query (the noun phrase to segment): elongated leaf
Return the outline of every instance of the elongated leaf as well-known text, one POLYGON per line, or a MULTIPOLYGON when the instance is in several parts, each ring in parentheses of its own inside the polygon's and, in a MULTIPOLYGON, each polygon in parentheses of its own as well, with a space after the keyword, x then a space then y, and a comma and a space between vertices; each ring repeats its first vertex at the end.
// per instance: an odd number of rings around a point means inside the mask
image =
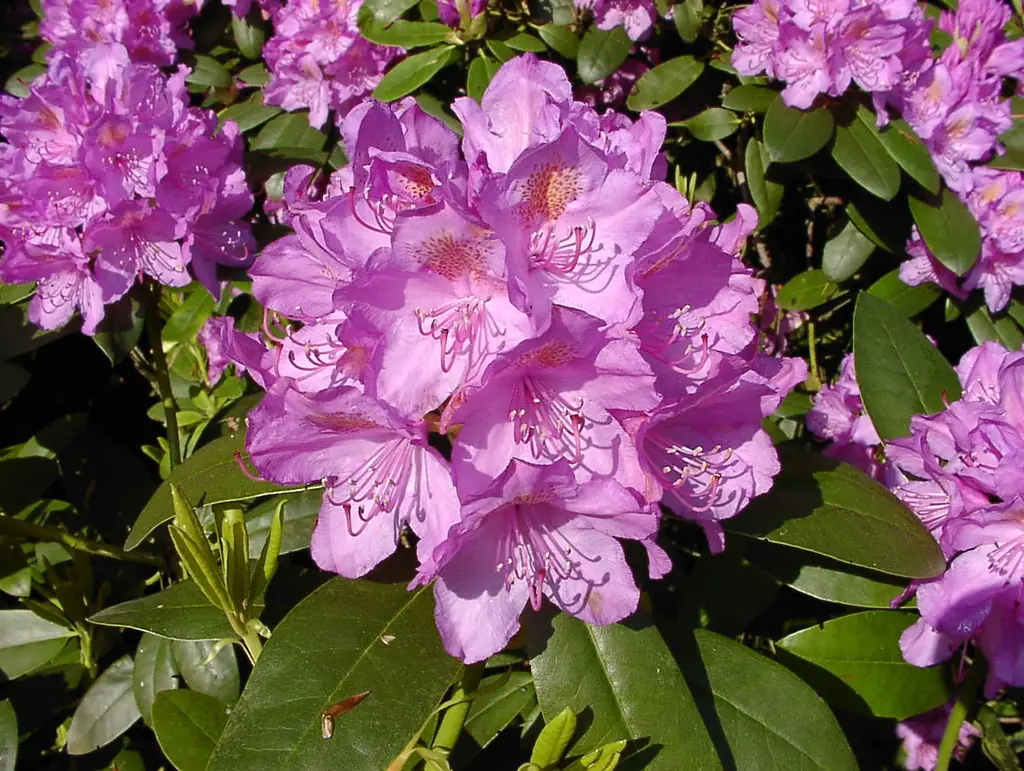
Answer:
POLYGON ((576 716, 571 708, 567 707, 546 724, 538 736, 531 753, 530 762, 544 768, 555 765, 563 756, 576 730, 577 722, 576 716))
POLYGON ((429 81, 438 72, 450 62, 450 56, 454 50, 453 46, 445 44, 409 57, 400 62, 388 72, 373 92, 373 97, 385 102, 393 101, 409 94, 429 81))
POLYGON ((832 149, 832 157, 857 184, 883 200, 891 200, 900 189, 900 168, 883 144, 874 125, 874 117, 866 108, 861 108, 849 124, 837 126, 835 140, 832 149))
POLYGON ((934 539, 915 515, 884 487, 853 467, 810 452, 787 449, 782 452, 782 470, 769 493, 756 498, 746 510, 726 524, 728 530, 827 556, 838 561, 893 575, 914 578, 931 578, 945 569, 945 560, 934 539))
MULTIPOLYGON (((396 46, 410 49, 420 47, 436 45, 440 43, 453 41, 454 33, 450 27, 437 22, 419 22, 398 20, 386 27, 380 27, 360 25, 361 34, 367 39, 382 45, 396 46)), ((365 4, 360 11, 360 21, 363 19, 365 4)))
POLYGON ((903 256, 908 233, 912 224, 908 211, 897 210, 873 196, 863 195, 855 197, 847 206, 845 212, 861 233, 867 237, 880 248, 898 256, 903 256))
POLYGON ((487 87, 490 81, 490 73, 486 64, 486 60, 482 57, 478 57, 473 59, 467 71, 467 78, 466 91, 468 96, 478 102, 480 102, 487 87))
POLYGON ((186 83, 205 88, 228 88, 231 84, 231 74, 219 61, 203 54, 196 54, 195 59, 195 65, 191 72, 186 76, 186 83))
POLYGON ((264 767, 285 770, 386 768, 441 698, 458 664, 444 653, 434 625, 432 596, 429 590, 408 593, 404 586, 335 579, 321 587, 296 605, 274 631, 231 716, 211 759, 210 771, 264 767), (368 690, 372 694, 344 716, 338 717, 331 740, 321 739, 322 711, 343 699, 368 690), (384 634, 391 638, 386 645, 381 638, 384 634))
POLYGON ((1019 326, 1010 316, 1001 315, 994 320, 984 305, 979 305, 976 309, 966 314, 965 319, 969 329, 976 343, 981 344, 987 341, 997 342, 1010 350, 1019 350, 1024 343, 1024 334, 1019 326))
POLYGON ((0 771, 15 771, 19 741, 17 718, 14 708, 7 699, 0 703, 0 771))
POLYGON ((161 692, 178 688, 177 667, 172 656, 170 640, 144 633, 136 651, 133 679, 133 695, 143 719, 148 725, 152 725, 152 710, 155 697, 161 692))
POLYGON ((916 286, 910 286, 901 282, 898 269, 892 271, 876 281, 867 291, 871 294, 885 301, 908 317, 916 315, 931 305, 941 296, 942 292, 940 288, 934 284, 927 283, 916 286))
MULTIPOLYGON (((99 625, 131 628, 174 640, 218 640, 234 637, 234 633, 223 612, 210 604, 192 581, 182 581, 160 592, 103 609, 88 620, 99 625)), ((262 610, 262 601, 258 601, 252 613, 257 614, 262 610)))
POLYGON ((576 59, 580 45, 580 38, 568 27, 551 24, 547 24, 536 28, 537 32, 546 44, 560 55, 568 59, 576 59))
POLYGON ((228 707, 216 699, 194 691, 165 691, 158 696, 153 709, 155 734, 162 750, 178 771, 205 771, 215 745, 228 720, 228 707))
POLYGON ((945 403, 955 401, 960 396, 960 385, 955 372, 942 355, 912 323, 899 311, 871 294, 862 292, 858 299, 854 316, 854 346, 856 375, 866 409, 879 435, 885 440, 908 435, 910 418, 916 414, 932 414, 945 408, 945 403))
POLYGON ((245 132, 262 125, 277 116, 282 112, 281 108, 275 105, 263 105, 260 95, 256 94, 248 100, 231 105, 220 112, 218 116, 222 124, 228 120, 234 121, 238 126, 240 131, 245 132))
POLYGON ((909 200, 912 215, 924 241, 937 260, 958 275, 963 275, 973 266, 979 255, 981 246, 981 236, 978 224, 966 206, 949 188, 942 190, 941 196, 927 201, 912 195, 909 200))
POLYGON ((116 661, 92 684, 75 711, 67 734, 67 752, 72 755, 86 754, 111 742, 131 727, 141 716, 133 694, 133 662, 131 656, 124 656, 116 661))
POLYGON ((246 514, 246 525, 249 536, 249 556, 254 559, 259 557, 271 527, 274 511, 283 498, 283 527, 280 553, 284 554, 308 548, 313 529, 320 507, 323 494, 322 488, 315 488, 286 496, 275 496, 259 503, 251 508, 246 514))
POLYGON ((250 143, 250 150, 259 151, 275 157, 305 159, 317 159, 323 156, 322 151, 327 139, 324 133, 310 126, 308 116, 303 113, 285 113, 275 117, 263 126, 250 143))
POLYGON ((139 302, 130 297, 125 297, 107 309, 107 314, 97 328, 93 340, 114 367, 124 361, 139 342, 144 328, 144 310, 139 302))
POLYGON ((577 71, 580 79, 585 83, 593 83, 602 79, 616 71, 626 59, 633 44, 622 26, 607 31, 601 30, 592 25, 586 32, 579 46, 577 54, 577 71))
POLYGON ((723 107, 737 111, 745 112, 764 113, 778 97, 778 92, 763 86, 751 85, 739 85, 728 92, 723 99, 722 103, 723 107))
POLYGON ((917 617, 903 612, 874 610, 843 616, 792 634, 778 641, 776 645, 789 653, 811 663, 813 667, 794 664, 794 668, 827 700, 846 709, 880 717, 902 719, 925 712, 948 701, 953 694, 947 668, 943 666, 922 668, 906 663, 899 646, 899 637, 917 617))
POLYGON ((878 132, 879 139, 892 157, 908 174, 930 192, 936 194, 940 191, 941 180, 932 158, 931 153, 909 124, 904 119, 893 119, 885 128, 878 132))
POLYGON ((983 705, 978 712, 977 721, 982 731, 982 748, 986 756, 998 771, 1020 771, 1021 767, 1019 758, 1003 728, 995 711, 989 705, 983 705))
POLYGON ((752 198, 759 214, 758 227, 763 228, 769 224, 776 216, 785 191, 784 186, 767 178, 766 174, 770 161, 764 146, 759 140, 751 138, 746 145, 745 154, 745 164, 746 180, 752 198))
POLYGON ((55 657, 64 647, 68 638, 74 635, 73 630, 42 618, 30 610, 17 609, 0 611, 0 668, 9 679, 14 679, 35 670, 55 657))
POLYGON ((232 15, 232 32, 239 50, 247 59, 254 60, 259 59, 262 51, 266 36, 265 24, 259 11, 255 9, 244 18, 232 15))
MULTIPOLYGON (((737 643, 705 630, 697 630, 695 634, 696 648, 683 658, 683 667, 688 680, 702 704, 702 716, 727 768, 767 771, 854 771, 858 765, 832 713, 808 686, 784 667, 737 643)), ((676 768, 692 768, 688 764, 676 768)))
POLYGON ((558 614, 553 621, 553 634, 545 641, 536 635, 531 636, 531 648, 537 648, 531 664, 539 702, 546 720, 550 721, 567 706, 577 713, 587 710, 592 719, 575 739, 570 751, 574 754, 588 752, 609 741, 632 738, 645 738, 659 749, 646 767, 650 771, 688 769, 717 769, 721 766, 690 690, 669 650, 655 627, 640 620, 636 628, 622 624, 599 627, 588 625, 567 614, 558 614))
POLYGON ((516 51, 538 53, 542 53, 546 52, 547 48, 543 41, 525 32, 521 32, 501 41, 510 48, 516 51))
POLYGON ((175 664, 190 689, 216 699, 226 704, 233 704, 238 698, 240 690, 240 678, 237 660, 233 646, 229 645, 224 646, 211 658, 215 644, 211 641, 176 641, 169 642, 175 664))
POLYGON ((871 240, 862 234, 852 222, 848 221, 842 230, 825 244, 823 251, 823 271, 826 277, 839 284, 854 276, 862 267, 874 251, 875 245, 871 240))
POLYGON ((9 284, 0 282, 0 305, 11 305, 19 303, 29 298, 34 294, 36 286, 35 282, 29 282, 14 284, 9 284))
POLYGON ((699 37, 703 21, 703 0, 684 0, 673 5, 673 20, 680 37, 684 42, 692 43, 699 37))
POLYGON ((703 62, 689 55, 683 55, 662 63, 645 73, 637 82, 632 92, 627 99, 627 107, 637 112, 658 107, 674 99, 692 85, 703 72, 705 66, 703 62))
POLYGON ((829 112, 823 109, 804 111, 788 107, 779 96, 769 107, 765 116, 764 129, 764 143, 770 158, 774 162, 786 163, 798 161, 813 155, 831 139, 835 128, 834 120, 829 112))
POLYGON ((169 318, 162 331, 162 339, 167 342, 181 342, 193 340, 206 321, 213 313, 215 306, 215 302, 212 296, 202 287, 191 292, 185 301, 169 318))
POLYGON ((363 6, 371 11, 373 15, 373 20, 376 25, 381 26, 389 24, 400 16, 407 10, 416 5, 418 0, 367 0, 363 6))
MULTIPOLYGON (((537 700, 531 675, 525 672, 513 672, 506 683, 496 690, 487 692, 474 700, 464 728, 480 748, 484 748, 519 715, 537 700)), ((481 690, 486 690, 496 684, 505 675, 494 675, 481 681, 481 690)))
POLYGON ((786 283, 779 292, 777 300, 779 307, 785 310, 796 311, 808 310, 819 306, 827 302, 839 293, 839 287, 829 279, 822 270, 812 269, 799 274, 786 283))
POLYGON ((707 142, 711 142, 722 139, 731 135, 739 128, 740 120, 732 111, 718 107, 713 107, 705 110, 697 115, 681 122, 696 139, 707 142))
POLYGON ((244 437, 240 434, 232 437, 223 437, 210 442, 174 470, 146 505, 132 529, 125 544, 126 549, 134 549, 151 533, 162 524, 173 518, 174 512, 169 485, 175 484, 194 506, 205 505, 237 499, 244 499, 281 489, 271 483, 252 480, 245 475, 239 467, 234 453, 244 453, 244 437))

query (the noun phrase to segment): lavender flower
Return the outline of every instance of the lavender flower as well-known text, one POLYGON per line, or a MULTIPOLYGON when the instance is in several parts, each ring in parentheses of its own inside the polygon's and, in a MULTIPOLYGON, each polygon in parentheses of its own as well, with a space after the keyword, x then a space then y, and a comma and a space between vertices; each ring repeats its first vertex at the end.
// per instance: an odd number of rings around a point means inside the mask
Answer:
MULTIPOLYGON (((938 760, 938 752, 952 706, 948 704, 936 708, 928 712, 900 722, 896 727, 896 734, 902 740, 903 764, 906 771, 934 771, 938 760)), ((961 761, 980 731, 969 722, 964 720, 960 730, 955 755, 961 761)))

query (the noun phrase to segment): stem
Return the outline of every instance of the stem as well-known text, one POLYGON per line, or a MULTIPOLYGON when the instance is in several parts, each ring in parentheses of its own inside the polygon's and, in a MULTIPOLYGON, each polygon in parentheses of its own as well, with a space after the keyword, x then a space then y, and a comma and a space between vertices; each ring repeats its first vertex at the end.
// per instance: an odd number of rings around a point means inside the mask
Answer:
POLYGON ((154 284, 145 299, 146 317, 146 324, 162 406, 164 411, 169 449, 170 465, 172 469, 181 463, 180 441, 177 420, 177 407, 171 387, 167 362, 162 345, 160 316, 159 311, 160 285, 154 284))
POLYGON ((242 637, 242 641, 247 655, 251 663, 255 666, 262 652, 263 646, 258 634, 251 630, 246 632, 242 637))
POLYGON ((983 680, 983 667, 980 661, 976 659, 966 677, 959 687, 956 700, 951 710, 941 742, 935 767, 935 771, 948 771, 950 764, 958 745, 961 726, 975 704, 978 690, 983 680))
POLYGON ((52 527, 43 526, 6 516, 0 516, 0 533, 20 538, 59 543, 71 549, 102 557, 148 565, 159 568, 164 568, 164 560, 158 556, 139 551, 128 552, 118 547, 101 542, 87 540, 52 527))
MULTIPOLYGON (((460 736, 467 716, 471 706, 472 701, 468 699, 455 704, 447 709, 438 729, 432 748, 446 755, 452 751, 460 736)), ((452 696, 452 701, 464 698, 468 695, 475 693, 477 689, 485 668, 485 662, 478 662, 464 668, 461 683, 452 696)))

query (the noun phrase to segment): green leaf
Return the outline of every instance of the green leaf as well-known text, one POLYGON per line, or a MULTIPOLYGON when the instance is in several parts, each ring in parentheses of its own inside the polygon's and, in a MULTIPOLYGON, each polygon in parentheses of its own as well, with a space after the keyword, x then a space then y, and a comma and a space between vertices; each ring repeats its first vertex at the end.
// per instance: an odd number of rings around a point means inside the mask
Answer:
POLYGON ((771 161, 783 163, 794 162, 812 156, 832 138, 835 126, 833 118, 828 111, 820 108, 809 111, 804 111, 789 107, 778 96, 768 109, 765 118, 763 132, 763 140, 771 161))
POLYGON ((523 712, 537 701, 531 674, 517 671, 511 673, 506 683, 496 690, 490 691, 488 687, 493 687, 505 674, 494 675, 481 681, 481 694, 475 698, 465 724, 465 729, 480 748, 485 748, 508 726, 523 712))
POLYGON ((996 712, 989 705, 983 705, 978 712, 977 721, 982 731, 981 743, 984 754, 998 771, 1021 771, 1021 766, 1018 756, 1003 729, 996 712))
POLYGON ((875 244, 858 230, 851 221, 847 221, 842 230, 825 243, 823 251, 823 271, 826 277, 832 281, 840 283, 853 277, 864 265, 875 249, 875 244))
POLYGON ((855 197, 847 205, 845 211, 858 230, 879 247, 897 256, 903 256, 908 233, 912 225, 908 210, 893 211, 893 207, 873 196, 863 194, 855 197))
POLYGON ((848 125, 839 124, 836 128, 835 141, 832 148, 832 157, 854 181, 866 190, 884 200, 890 200, 899 192, 901 178, 899 166, 882 143, 876 128, 873 114, 862 106, 848 125))
POLYGON ((407 58, 401 61, 387 73, 372 94, 373 98, 386 102, 394 101, 409 94, 431 80, 433 76, 451 62, 451 56, 455 49, 450 45, 441 45, 407 58))
POLYGON ((946 404, 959 398, 961 391, 956 373, 943 356, 902 313, 870 293, 862 292, 858 299, 854 315, 854 349, 857 380, 866 409, 881 438, 886 440, 909 435, 910 418, 917 414, 932 414, 943 410, 946 404))
POLYGON ((214 655, 215 642, 209 641, 184 641, 176 640, 169 643, 174 662, 190 689, 216 699, 226 704, 233 704, 238 698, 240 691, 240 675, 233 645, 225 645, 214 655))
POLYGON ((9 700, 5 700, 0 703, 0 771, 15 771, 19 741, 17 718, 15 711, 9 700))
POLYGON ((793 662, 793 668, 827 700, 842 708, 879 717, 905 719, 946 703, 953 693, 946 666, 923 668, 909 664, 904 660, 899 644, 900 635, 917 619, 914 615, 897 611, 873 610, 843 616, 789 635, 776 643, 777 647, 814 665, 810 667, 793 662))
POLYGON ((745 168, 747 185, 759 215, 758 228, 765 228, 776 216, 785 191, 784 186, 767 178, 766 174, 770 161, 763 144, 755 138, 751 138, 746 145, 745 154, 745 168))
POLYGON ((790 311, 803 311, 817 307, 827 302, 837 295, 840 291, 839 287, 828 279, 824 271, 817 269, 811 269, 799 274, 786 283, 779 292, 777 299, 777 303, 780 308, 790 311))
POLYGON ((473 59, 468 69, 466 91, 468 96, 478 102, 482 100, 483 96, 490 81, 491 75, 485 58, 478 57, 473 59))
POLYGON ((217 569, 216 563, 211 564, 203 555, 209 549, 204 536, 202 545, 174 524, 168 528, 173 545, 181 560, 182 566, 187 574, 199 588, 210 603, 229 614, 239 609, 234 607, 217 569))
POLYGON ((500 41, 513 50, 522 52, 545 53, 548 47, 539 39, 525 32, 522 32, 500 41))
MULTIPOLYGON (((703 62, 689 55, 683 55, 669 60, 647 71, 637 82, 627 99, 627 106, 632 110, 638 112, 658 107, 673 100, 693 84, 703 72, 705 67, 703 62)), ((581 48, 581 69, 582 67, 582 46, 581 48)), ((729 118, 735 120, 734 116, 730 114, 729 118)))
POLYGON ((486 41, 486 46, 498 61, 503 64, 513 59, 517 55, 515 51, 500 41, 492 38, 486 41))
POLYGON ((179 771, 205 771, 215 745, 228 720, 228 706, 213 698, 193 691, 165 691, 158 696, 153 709, 155 732, 162 751, 179 771))
POLYGON ((410 593, 402 586, 334 578, 298 603, 274 630, 218 743, 209 766, 210 771, 257 768, 294 769, 385 769, 415 732, 445 691, 459 663, 444 653, 434 624, 432 594, 428 589, 410 593), (368 690, 372 694, 350 712, 337 719, 331 740, 321 739, 322 711, 343 699, 368 690), (383 634, 392 637, 388 645, 382 641, 383 634))
POLYGON ((364 24, 364 20, 372 19, 372 14, 365 4, 360 10, 360 31, 363 37, 381 45, 395 46, 409 49, 453 41, 454 34, 451 28, 439 22, 421 22, 398 20, 386 27, 374 26, 368 23, 364 24))
POLYGON ((577 73, 582 82, 589 84, 603 79, 617 70, 628 56, 633 44, 622 26, 606 31, 591 25, 579 45, 577 56, 577 73))
POLYGON ((280 554, 283 534, 283 512, 286 501, 282 500, 278 504, 271 518, 270 527, 252 573, 251 581, 248 588, 245 606, 247 610, 255 600, 263 596, 276 571, 280 554))
POLYGON ((1024 148, 1011 148, 1001 155, 997 155, 990 161, 985 166, 996 169, 1005 170, 1024 170, 1024 148))
MULTIPOLYGON (((696 646, 682 661, 684 672, 695 693, 705 706, 702 710, 720 753, 729 768, 765 771, 856 771, 858 764, 833 714, 811 688, 784 667, 737 643, 708 631, 698 630, 694 633, 696 646)), ((686 763, 674 768, 694 768, 686 763)))
POLYGON ((6 82, 4 88, 9 94, 19 98, 28 97, 31 84, 48 69, 44 64, 34 63, 26 66, 18 70, 11 75, 6 82))
POLYGON ((765 113, 778 97, 778 92, 767 87, 754 85, 740 85, 731 89, 723 98, 722 105, 729 109, 742 112, 765 113))
POLYGON ((574 32, 567 27, 554 24, 546 24, 536 28, 541 39, 552 49, 565 58, 573 60, 577 58, 580 45, 580 40, 574 32))
POLYGON ((29 383, 31 376, 29 372, 19 365, 5 361, 0 361, 0 405, 10 401, 29 383))
POLYGON ((728 530, 823 555, 838 561, 893 575, 911 578, 930 578, 945 570, 945 560, 935 540, 917 517, 888 490, 857 469, 812 452, 781 448, 782 470, 769 492, 754 499, 745 511, 727 523, 728 530))
POLYGON ((888 153, 908 174, 930 192, 936 195, 940 190, 941 180, 929 150, 910 125, 904 119, 892 119, 887 126, 878 132, 878 137, 888 153))
POLYGON ((628 625, 592 626, 561 612, 552 621, 553 633, 544 643, 531 633, 530 648, 543 644, 543 649, 533 654, 531 665, 539 702, 546 720, 550 721, 568 706, 575 714, 586 710, 592 719, 571 747, 573 753, 586 753, 612 740, 645 738, 660 749, 645 769, 649 771, 688 769, 722 768, 686 681, 656 628, 642 619, 628 625))
POLYGON ((937 260, 958 275, 964 275, 974 264, 980 252, 981 240, 979 225, 963 202, 947 187, 940 196, 927 201, 912 195, 909 199, 911 213, 924 241, 937 260))
POLYGON ((265 23, 258 9, 255 9, 244 18, 240 18, 232 13, 232 31, 239 51, 249 60, 256 60, 260 59, 266 36, 265 23))
POLYGON ((246 517, 249 540, 250 557, 254 559, 258 558, 269 533, 276 508, 283 498, 283 526, 280 553, 285 554, 308 548, 313 529, 320 507, 323 494, 323 488, 316 488, 283 497, 276 496, 254 506, 247 512, 246 517))
POLYGON ((771 606, 779 590, 779 584, 761 568, 741 558, 733 548, 721 554, 701 556, 687 576, 681 588, 681 616, 693 626, 702 626, 727 635, 739 634, 758 616, 771 606))
POLYGON ((11 681, 40 667, 58 655, 65 645, 67 638, 74 636, 75 631, 42 618, 30 610, 20 609, 0 610, 0 669, 11 681))
POLYGON ((262 125, 281 113, 282 109, 275 105, 263 105, 261 94, 257 93, 247 100, 230 106, 221 111, 218 116, 222 125, 228 120, 234 121, 243 133, 262 125))
POLYGON ((196 336, 207 320, 213 313, 215 306, 215 302, 212 296, 202 287, 195 287, 185 300, 174 312, 167 321, 162 332, 162 339, 167 342, 182 342, 194 340, 196 336))
POLYGON ((703 0, 684 0, 673 6, 673 20, 681 39, 687 43, 694 43, 699 36, 703 22, 703 0))
POLYGON ((419 0, 367 0, 362 6, 368 9, 372 14, 373 21, 376 26, 383 26, 389 24, 411 8, 416 5, 419 0))
POLYGON ((97 327, 93 340, 114 367, 124 361, 139 342, 144 328, 144 309, 135 299, 127 297, 107 309, 107 314, 97 327))
POLYGON ((89 753, 111 742, 130 728, 141 716, 133 694, 133 662, 131 656, 124 656, 113 663, 90 687, 75 710, 67 735, 67 752, 72 755, 81 755, 89 753))
POLYGON ((220 62, 209 56, 201 54, 195 54, 195 65, 191 72, 185 77, 185 82, 191 85, 207 88, 228 88, 232 82, 231 74, 220 62))
POLYGON ((926 283, 916 286, 910 286, 903 283, 899 276, 899 270, 897 269, 884 275, 868 288, 868 293, 885 301, 908 317, 918 314, 934 303, 942 295, 942 291, 936 284, 926 283))
POLYGON ((133 695, 143 719, 147 725, 152 725, 152 710, 155 697, 161 692, 178 688, 177 676, 178 671, 172 656, 170 640, 149 634, 143 634, 136 651, 133 679, 133 695))
POLYGON ((530 757, 530 762, 544 768, 551 766, 559 762, 565 753, 576 730, 577 722, 576 716, 571 708, 567 707, 549 720, 537 738, 530 757))
POLYGON ((717 107, 713 107, 705 110, 693 117, 681 122, 683 126, 699 141, 711 142, 722 139, 731 135, 739 128, 740 121, 732 111, 717 107))
POLYGON ((1024 334, 1016 322, 1010 317, 1006 315, 1001 315, 994 320, 983 303, 965 316, 966 323, 976 343, 981 344, 987 341, 993 341, 999 343, 1009 350, 1019 350, 1024 343, 1024 334))
POLYGON ((276 116, 264 125, 250 143, 250 150, 262 152, 273 157, 303 159, 308 160, 321 158, 327 138, 325 134, 309 125, 307 113, 286 113, 276 116))
POLYGON ((193 505, 209 505, 214 503, 245 499, 276 491, 281 489, 268 482, 254 481, 242 473, 235 456, 235 452, 244 453, 244 436, 240 434, 214 440, 200 449, 175 469, 170 476, 160 487, 143 509, 126 541, 125 548, 130 550, 135 548, 158 527, 175 516, 169 486, 173 483, 193 505))
POLYGON ((240 82, 248 86, 255 87, 261 87, 266 85, 269 81, 270 76, 263 63, 259 62, 243 69, 239 72, 237 77, 240 82))
POLYGON ((0 305, 13 305, 31 297, 35 292, 36 286, 36 282, 27 282, 15 284, 8 284, 0 282, 0 305))
MULTIPOLYGON (((191 581, 183 581, 172 585, 163 591, 106 608, 89 618, 90 623, 106 626, 125 627, 176 640, 219 640, 235 637, 234 633, 223 612, 209 603, 197 586, 191 581)), ((257 603, 252 615, 257 616, 263 604, 257 603)))

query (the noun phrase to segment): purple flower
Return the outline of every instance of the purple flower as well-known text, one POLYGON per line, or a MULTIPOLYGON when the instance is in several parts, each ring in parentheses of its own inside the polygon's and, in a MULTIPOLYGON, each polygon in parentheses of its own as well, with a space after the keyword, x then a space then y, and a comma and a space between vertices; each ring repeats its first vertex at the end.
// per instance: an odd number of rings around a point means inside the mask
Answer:
POLYGON ((466 25, 486 10, 487 6, 487 0, 438 0, 438 13, 442 22, 454 28, 466 25))
MULTIPOLYGON (((896 733, 902 742, 903 757, 902 762, 906 771, 934 771, 937 763, 939 749, 952 706, 948 704, 936 708, 928 712, 900 722, 896 727, 896 733)), ((961 761, 980 731, 968 721, 964 721, 960 729, 957 746, 953 754, 961 761)))
POLYGON ((629 492, 608 477, 578 484, 567 461, 541 466, 514 461, 479 494, 463 498, 462 518, 442 540, 433 542, 432 564, 422 567, 414 585, 435 579, 436 619, 447 651, 469 663, 486 659, 504 647, 519 628, 519 616, 528 603, 538 610, 544 597, 563 610, 591 624, 604 625, 619 621, 634 612, 640 596, 617 538, 647 539, 657 530, 657 514, 643 508, 629 492))
POLYGON ((602 30, 611 30, 622 25, 631 40, 636 41, 646 38, 658 18, 657 8, 651 0, 573 0, 577 9, 592 11, 598 28, 602 30))

